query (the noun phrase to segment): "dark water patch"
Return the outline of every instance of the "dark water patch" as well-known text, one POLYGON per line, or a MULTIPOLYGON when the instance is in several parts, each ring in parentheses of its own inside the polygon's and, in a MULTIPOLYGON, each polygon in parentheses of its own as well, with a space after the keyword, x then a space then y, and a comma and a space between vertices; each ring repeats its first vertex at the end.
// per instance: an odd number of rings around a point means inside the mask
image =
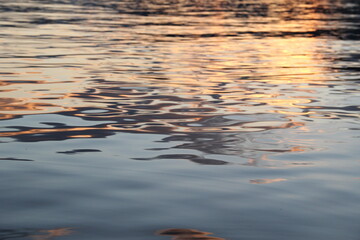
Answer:
POLYGON ((44 8, 27 6, 23 6, 7 5, 0 5, 0 12, 8 13, 9 12, 26 12, 24 13, 33 12, 40 12, 44 11, 44 8))
POLYGON ((163 154, 165 155, 160 155, 155 157, 149 158, 132 158, 135 160, 151 160, 170 159, 180 160, 183 159, 189 160, 192 162, 205 165, 222 165, 229 164, 228 162, 220 160, 215 159, 211 159, 195 155, 185 154, 163 154))
POLYGON ((26 229, 22 230, 4 229, 0 229, 0 239, 4 240, 8 239, 12 239, 23 238, 28 237, 38 232, 35 230, 28 230, 26 229))
POLYGON ((16 132, 2 132, 1 134, 2 136, 14 138, 16 141, 23 142, 30 142, 51 141, 60 141, 78 138, 104 138, 112 135, 116 133, 110 130, 100 129, 94 129, 90 128, 84 129, 85 128, 75 129, 68 128, 64 130, 60 129, 55 131, 46 129, 37 129, 37 131, 27 130, 16 132))
POLYGON ((53 19, 41 18, 37 18, 28 23, 33 24, 39 25, 44 24, 76 24, 85 20, 86 19, 79 18, 61 19, 53 19))
MULTIPOLYGON (((0 84, 1 86, 5 85, 18 84, 41 84, 45 83, 45 81, 29 80, 3 80, 5 81, 0 80, 1 83, 0 84)), ((14 73, 7 73, 10 74, 16 74, 14 73)), ((0 73, 0 74, 4 74, 5 73, 0 73)))
POLYGON ((12 75, 17 73, 9 72, 0 72, 0 75, 12 75))
POLYGON ((1 161, 35 161, 33 160, 27 159, 17 158, 7 157, 4 157, 0 158, 1 161))
POLYGON ((207 108, 184 108, 182 109, 174 109, 170 111, 173 112, 186 112, 184 113, 189 112, 211 112, 215 111, 215 109, 207 108))
POLYGON ((63 151, 59 151, 56 153, 66 154, 70 154, 85 153, 101 152, 103 151, 96 149, 73 149, 75 150, 63 151))

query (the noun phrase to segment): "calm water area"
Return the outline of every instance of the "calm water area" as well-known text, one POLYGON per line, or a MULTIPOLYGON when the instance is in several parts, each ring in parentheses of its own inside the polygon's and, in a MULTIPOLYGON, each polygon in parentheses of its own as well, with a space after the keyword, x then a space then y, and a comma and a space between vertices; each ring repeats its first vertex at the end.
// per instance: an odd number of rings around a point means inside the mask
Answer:
POLYGON ((0 239, 65 240, 328 240, 360 240, 360 1, 354 0, 5 0, 0 1, 0 239))

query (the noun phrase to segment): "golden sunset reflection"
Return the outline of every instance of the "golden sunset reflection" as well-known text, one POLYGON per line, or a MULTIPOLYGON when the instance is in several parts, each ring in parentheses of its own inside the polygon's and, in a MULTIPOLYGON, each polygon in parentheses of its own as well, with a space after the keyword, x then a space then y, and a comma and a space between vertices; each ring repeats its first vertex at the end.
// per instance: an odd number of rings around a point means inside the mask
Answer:
MULTIPOLYGON (((223 12, 208 16, 203 24, 195 16, 189 19, 202 25, 200 29, 187 26, 172 27, 168 29, 164 28, 156 35, 151 37, 146 35, 147 30, 142 28, 133 30, 127 28, 126 35, 140 34, 140 41, 151 50, 143 53, 145 58, 138 57, 137 48, 125 50, 133 57, 127 63, 122 58, 122 54, 115 55, 108 62, 101 59, 101 53, 98 61, 84 55, 76 55, 77 66, 86 66, 80 72, 78 67, 68 67, 61 70, 38 68, 26 69, 22 72, 16 71, 23 79, 36 77, 43 80, 34 80, 28 84, 15 81, 10 83, 8 80, 0 83, 4 85, 9 85, 9 89, 4 88, 2 98, 18 102, 15 108, 2 108, 1 113, 18 115, 27 114, 56 112, 73 108, 88 107, 106 107, 107 101, 116 100, 113 96, 99 95, 93 100, 78 97, 78 93, 85 93, 89 89, 101 92, 102 85, 90 81, 86 75, 92 71, 99 71, 100 77, 104 77, 114 82, 115 87, 120 78, 128 87, 136 83, 140 86, 158 88, 164 95, 164 87, 171 93, 186 97, 199 97, 205 100, 205 96, 216 96, 230 105, 225 104, 216 110, 225 113, 243 112, 243 108, 234 106, 239 100, 243 99, 276 107, 294 107, 301 110, 292 111, 267 109, 281 113, 300 114, 303 103, 307 105, 314 96, 297 95, 300 91, 312 93, 317 91, 309 88, 306 84, 313 81, 324 81, 329 79, 323 73, 327 64, 317 50, 320 45, 326 44, 325 40, 305 37, 253 39, 239 41, 234 37, 226 36, 235 31, 253 31, 252 25, 244 25, 240 20, 237 24, 223 12), (195 37, 190 40, 176 41, 166 41, 166 34, 185 35, 191 37, 199 35, 214 34, 212 38, 195 37), (159 69, 148 75, 138 71, 129 72, 130 67, 138 68, 140 66, 159 69), (260 89, 260 82, 279 87, 260 89), (279 88, 280 84, 285 84, 287 94, 279 88), (152 42, 151 38, 161 41, 161 47, 158 42, 152 42), (19 107, 28 111, 18 111, 19 107), (48 107, 35 107, 44 104, 48 107), (257 89, 247 88, 252 85, 257 89), (249 79, 256 82, 249 83, 249 79), (163 79, 157 80, 160 75, 163 79), (127 74, 115 74, 123 72, 127 74), (218 85, 224 85, 223 89, 218 85)), ((304 21, 294 19, 265 25, 255 31, 277 31, 277 29, 295 29, 299 24, 302 32, 314 30, 318 24, 316 20, 304 21)), ((113 32, 108 35, 98 35, 101 40, 108 41, 112 48, 116 49, 116 42, 111 42, 119 33, 113 32)), ((269 8, 269 15, 273 17, 281 17, 281 13, 289 13, 283 9, 277 9, 269 8)), ((39 64, 59 64, 59 60, 55 59, 40 60, 39 64)), ((311 19, 319 19, 319 14, 308 12, 305 17, 311 19)), ((223 1, 216 1, 212 3, 213 7, 223 6, 223 1)), ((119 94, 118 97, 131 98, 135 97, 135 92, 130 95, 119 94)), ((182 21, 182 17, 170 16, 174 22, 182 21)), ((159 17, 153 20, 160 23, 166 19, 159 17)), ((289 3, 284 1, 278 5, 284 8, 289 3)), ((68 33, 68 29, 56 29, 60 32, 68 33)), ((76 54, 76 49, 72 49, 71 53, 76 54)), ((96 52, 90 48, 86 52, 96 52)), ((213 105, 205 102, 205 106, 213 105)), ((161 110, 166 111, 166 107, 161 110)))
MULTIPOLYGON (((61 126, 51 121, 43 121, 49 126, 20 128, 7 128, 0 136, 11 137, 21 141, 84 138, 103 138, 119 132, 169 134, 183 134, 195 139, 192 143, 181 147, 214 153, 224 153, 267 162, 270 154, 304 152, 311 149, 308 142, 299 138, 296 134, 312 131, 306 126, 308 118, 325 119, 335 118, 336 114, 327 114, 316 107, 317 101, 327 94, 327 82, 335 79, 329 72, 332 59, 325 54, 329 39, 311 36, 323 22, 324 14, 304 8, 303 16, 291 11, 295 3, 284 0, 263 8, 254 3, 237 6, 238 2, 221 0, 201 2, 196 1, 191 6, 185 1, 177 1, 172 9, 167 5, 141 0, 130 11, 148 12, 149 15, 109 12, 90 15, 85 25, 62 24, 55 30, 48 24, 39 24, 38 31, 45 41, 48 35, 57 40, 51 44, 43 46, 37 42, 31 41, 19 46, 11 65, 0 58, 0 62, 8 69, 0 74, 0 83, 2 87, 0 119, 8 119, 36 115, 55 113, 65 118, 61 126), (217 134, 215 144, 196 140, 207 134, 217 134), (276 131, 281 132, 282 141, 257 141, 264 136, 270 139, 277 135, 276 131), (151 14, 159 10, 164 14, 151 14)), ((18 29, 22 37, 30 35, 30 29, 18 29)), ((209 162, 207 158, 192 157, 191 160, 209 162)))

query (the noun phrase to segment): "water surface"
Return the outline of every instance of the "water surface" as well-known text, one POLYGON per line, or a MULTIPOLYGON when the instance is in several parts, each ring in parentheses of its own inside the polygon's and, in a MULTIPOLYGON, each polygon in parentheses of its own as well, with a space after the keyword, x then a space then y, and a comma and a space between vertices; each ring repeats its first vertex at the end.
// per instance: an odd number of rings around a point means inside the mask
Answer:
POLYGON ((360 160, 359 140, 360 82, 360 5, 357 1, 345 0, 276 1, 272 0, 168 0, 107 1, 103 0, 0 0, 0 140, 1 156, 0 239, 142 239, 165 239, 304 240, 359 240, 360 160))

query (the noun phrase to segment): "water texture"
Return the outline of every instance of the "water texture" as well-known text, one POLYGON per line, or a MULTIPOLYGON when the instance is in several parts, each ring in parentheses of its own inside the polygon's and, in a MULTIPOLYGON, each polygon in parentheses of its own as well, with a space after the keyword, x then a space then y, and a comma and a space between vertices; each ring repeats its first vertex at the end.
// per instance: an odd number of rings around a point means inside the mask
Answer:
POLYGON ((360 120, 360 2, 352 0, 123 0, 0 0, 0 239, 141 240, 163 239, 186 240, 193 239, 222 240, 360 240, 360 234, 360 120))

